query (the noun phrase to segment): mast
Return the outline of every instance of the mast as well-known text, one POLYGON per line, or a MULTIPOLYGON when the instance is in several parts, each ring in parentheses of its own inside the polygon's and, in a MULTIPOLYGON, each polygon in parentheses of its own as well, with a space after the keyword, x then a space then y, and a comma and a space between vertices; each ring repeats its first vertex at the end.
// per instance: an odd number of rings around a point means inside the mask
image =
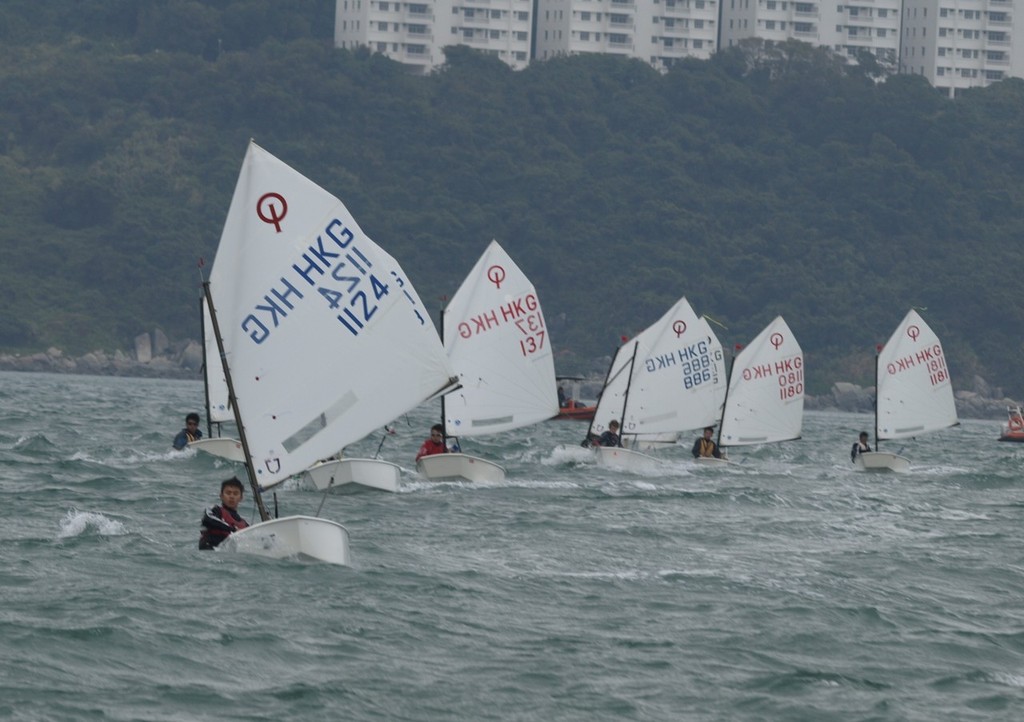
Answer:
MULTIPOLYGON (((634 349, 629 366, 629 373, 627 380, 626 388, 623 394, 623 405, 621 415, 619 420, 620 434, 620 442, 625 431, 624 427, 626 411, 628 403, 629 392, 632 381, 636 355, 638 350, 639 342, 636 338, 634 341, 634 349)), ((632 435, 636 437, 636 432, 632 435)))
MULTIPOLYGON (((598 398, 595 403, 596 407, 600 405, 600 397, 607 385, 614 367, 615 359, 617 355, 617 352, 612 354, 608 369, 607 368, 605 379, 601 387, 602 391, 598 393, 598 398)), ((596 408, 595 413, 591 418, 588 426, 588 430, 585 438, 589 440, 592 437, 594 420, 596 417, 596 408)))
MULTIPOLYGON (((447 452, 447 438, 448 440, 445 410, 445 398, 447 394, 442 394, 440 400, 442 435, 442 440, 445 446, 447 452)), ((442 345, 444 345, 444 319, 446 307, 446 297, 442 297, 442 303, 439 315, 439 332, 442 345)))
POLYGON ((201 330, 203 361, 202 365, 204 386, 205 406, 207 425, 207 438, 212 438, 212 428, 209 387, 207 368, 207 355, 204 305, 204 298, 201 298, 199 302, 200 308, 201 330))
POLYGON ((716 444, 721 448, 721 440, 722 428, 724 424, 724 417, 728 402, 729 392, 731 385, 731 379, 734 369, 737 356, 737 346, 734 347, 731 361, 726 379, 726 392, 723 400, 721 417, 719 419, 718 428, 716 438, 716 444))
POLYGON ((874 403, 875 427, 875 451, 879 451, 879 446, 880 442, 879 437, 878 412, 879 394, 879 370, 880 364, 879 362, 882 346, 876 345, 876 366, 875 371, 876 391, 874 403))
POLYGON ((203 281, 204 295, 210 315, 213 330, 221 359, 228 391, 229 402, 233 410, 245 461, 246 470, 260 516, 262 521, 269 521, 271 517, 264 504, 259 486, 256 480, 255 470, 239 408, 235 394, 229 366, 227 359, 215 309, 213 304, 209 281, 203 281))

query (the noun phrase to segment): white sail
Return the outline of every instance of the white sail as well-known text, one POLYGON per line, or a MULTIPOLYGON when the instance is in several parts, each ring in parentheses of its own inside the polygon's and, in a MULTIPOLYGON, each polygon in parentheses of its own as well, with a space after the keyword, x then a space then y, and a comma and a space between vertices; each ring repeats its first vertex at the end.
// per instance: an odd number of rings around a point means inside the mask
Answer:
POLYGON ((779 315, 734 359, 720 433, 720 445, 724 447, 777 442, 799 438, 801 433, 804 403, 804 376, 802 351, 793 334, 783 318, 779 315))
POLYGON ((207 399, 207 410, 209 422, 214 423, 234 422, 234 413, 229 404, 228 388, 220 355, 207 305, 204 297, 202 304, 202 325, 204 341, 204 371, 207 399))
POLYGON ((226 220, 209 283, 236 401, 259 485, 266 489, 301 471, 411 409, 449 383, 452 369, 427 312, 399 264, 364 234, 340 200, 258 146, 250 142, 226 220))
POLYGON ((705 319, 698 318, 686 299, 682 298, 660 319, 638 337, 640 348, 634 366, 622 429, 624 434, 653 435, 687 431, 716 423, 724 400, 726 379, 721 345, 705 319))
POLYGON ((492 241, 444 310, 444 345, 452 365, 459 377, 461 388, 445 396, 445 422, 447 435, 470 436, 500 433, 552 418, 558 413, 558 406, 553 355, 542 310, 533 284, 496 241, 492 241))
POLYGON ((599 435, 608 429, 610 421, 615 420, 621 424, 626 400, 626 393, 630 383, 635 354, 638 349, 637 338, 620 345, 612 361, 603 387, 599 395, 594 415, 591 421, 590 432, 599 435))
POLYGON ((637 444, 662 443, 685 431, 717 423, 724 400, 726 383, 722 346, 704 318, 698 318, 686 299, 682 298, 657 321, 619 350, 599 402, 592 427, 593 432, 600 433, 607 428, 608 421, 621 417, 621 432, 625 438, 635 436, 637 444))
POLYGON ((910 310, 878 355, 876 415, 877 439, 896 439, 907 438, 956 425, 958 421, 950 377, 942 347, 937 336, 916 311, 910 310))

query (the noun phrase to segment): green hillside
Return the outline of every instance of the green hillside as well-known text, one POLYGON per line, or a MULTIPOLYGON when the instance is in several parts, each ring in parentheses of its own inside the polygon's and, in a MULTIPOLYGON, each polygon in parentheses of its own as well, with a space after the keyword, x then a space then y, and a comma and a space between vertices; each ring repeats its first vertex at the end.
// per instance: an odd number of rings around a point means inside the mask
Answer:
POLYGON ((400 261, 428 305, 453 292, 490 240, 498 239, 537 285, 564 372, 594 370, 619 341, 657 319, 681 294, 715 320, 724 345, 747 342, 777 314, 783 314, 805 350, 811 393, 822 393, 835 379, 871 383, 874 352, 912 305, 944 339, 956 386, 979 374, 1016 397, 1024 396, 1024 368, 1020 364, 1024 310, 1016 297, 1023 252, 1019 237, 1024 210, 1024 82, 1009 80, 949 101, 916 76, 898 76, 881 83, 805 45, 750 46, 659 74, 643 63, 608 57, 580 57, 535 64, 518 74, 491 58, 456 47, 443 73, 414 78, 383 57, 332 49, 333 0, 35 2, 6 0, 0 17, 0 351, 29 351, 56 345, 70 353, 129 346, 134 335, 159 326, 173 339, 198 338, 199 259, 211 260, 249 138, 340 197, 366 232, 400 261))

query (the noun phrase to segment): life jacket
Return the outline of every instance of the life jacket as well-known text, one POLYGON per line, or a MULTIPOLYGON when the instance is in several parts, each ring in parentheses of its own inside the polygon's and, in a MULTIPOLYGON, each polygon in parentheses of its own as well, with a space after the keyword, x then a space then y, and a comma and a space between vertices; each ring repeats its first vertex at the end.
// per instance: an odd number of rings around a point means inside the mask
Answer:
MULTIPOLYGON (((203 527, 200 540, 200 546, 202 549, 204 542, 210 547, 214 547, 218 545, 233 532, 227 530, 216 528, 203 527)), ((220 519, 230 526, 234 526, 237 531, 248 527, 248 523, 239 516, 238 518, 234 517, 226 507, 218 505, 215 508, 220 519)))
POLYGON ((714 455, 715 444, 712 440, 701 438, 700 440, 700 457, 710 457, 714 455))

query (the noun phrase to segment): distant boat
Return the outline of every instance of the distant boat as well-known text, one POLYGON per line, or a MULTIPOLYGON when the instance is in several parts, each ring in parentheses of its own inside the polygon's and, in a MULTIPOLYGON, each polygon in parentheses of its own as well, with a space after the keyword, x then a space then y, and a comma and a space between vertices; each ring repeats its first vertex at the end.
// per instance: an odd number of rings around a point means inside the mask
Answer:
POLYGON ((729 383, 719 433, 719 446, 725 448, 781 442, 800 438, 804 407, 804 372, 802 351, 793 333, 782 317, 778 316, 734 358, 729 376, 729 383))
POLYGON ((188 443, 190 448, 238 463, 244 463, 245 458, 239 439, 222 436, 223 424, 235 421, 234 411, 230 407, 227 383, 206 299, 201 300, 201 324, 203 339, 203 370, 207 423, 207 437, 188 443))
POLYGON ((858 453, 854 461, 859 468, 873 470, 908 471, 910 461, 899 454, 878 449, 882 440, 907 439, 957 425, 958 421, 950 376, 939 338, 915 310, 910 310, 876 357, 875 451, 858 453))
POLYGON ((312 559, 337 564, 350 564, 349 534, 341 524, 320 517, 298 516, 271 518, 263 499, 263 493, 454 384, 452 370, 426 311, 398 263, 363 233, 341 201, 250 141, 227 216, 209 281, 203 287, 244 455, 244 461, 261 521, 230 535, 217 549, 280 558, 312 559))
POLYGON ((1008 417, 1008 421, 1003 427, 998 441, 1024 442, 1024 415, 1020 406, 1015 406, 1007 407, 1008 417))
MULTIPOLYGON (((460 388, 442 397, 441 408, 445 439, 501 434, 552 418, 558 411, 553 355, 541 306, 533 284, 496 241, 492 241, 442 312, 441 333, 449 359, 459 378, 460 388)), ((502 481, 506 470, 494 462, 460 452, 425 456, 417 461, 417 472, 431 480, 502 481)))
POLYGON ((559 398, 559 408, 555 419, 568 420, 588 421, 592 419, 596 409, 596 404, 589 405, 579 399, 580 383, 584 378, 580 376, 558 376, 556 382, 561 390, 566 383, 570 384, 571 395, 567 397, 564 403, 559 398))
POLYGON ((662 460, 640 452, 667 445, 675 445, 682 432, 715 424, 720 417, 725 395, 726 378, 721 345, 704 317, 699 319, 684 296, 657 321, 632 340, 620 347, 611 364, 588 434, 595 437, 607 430, 612 419, 619 420, 623 448, 600 447, 596 449, 600 463, 618 468, 637 470, 651 467, 662 460))

